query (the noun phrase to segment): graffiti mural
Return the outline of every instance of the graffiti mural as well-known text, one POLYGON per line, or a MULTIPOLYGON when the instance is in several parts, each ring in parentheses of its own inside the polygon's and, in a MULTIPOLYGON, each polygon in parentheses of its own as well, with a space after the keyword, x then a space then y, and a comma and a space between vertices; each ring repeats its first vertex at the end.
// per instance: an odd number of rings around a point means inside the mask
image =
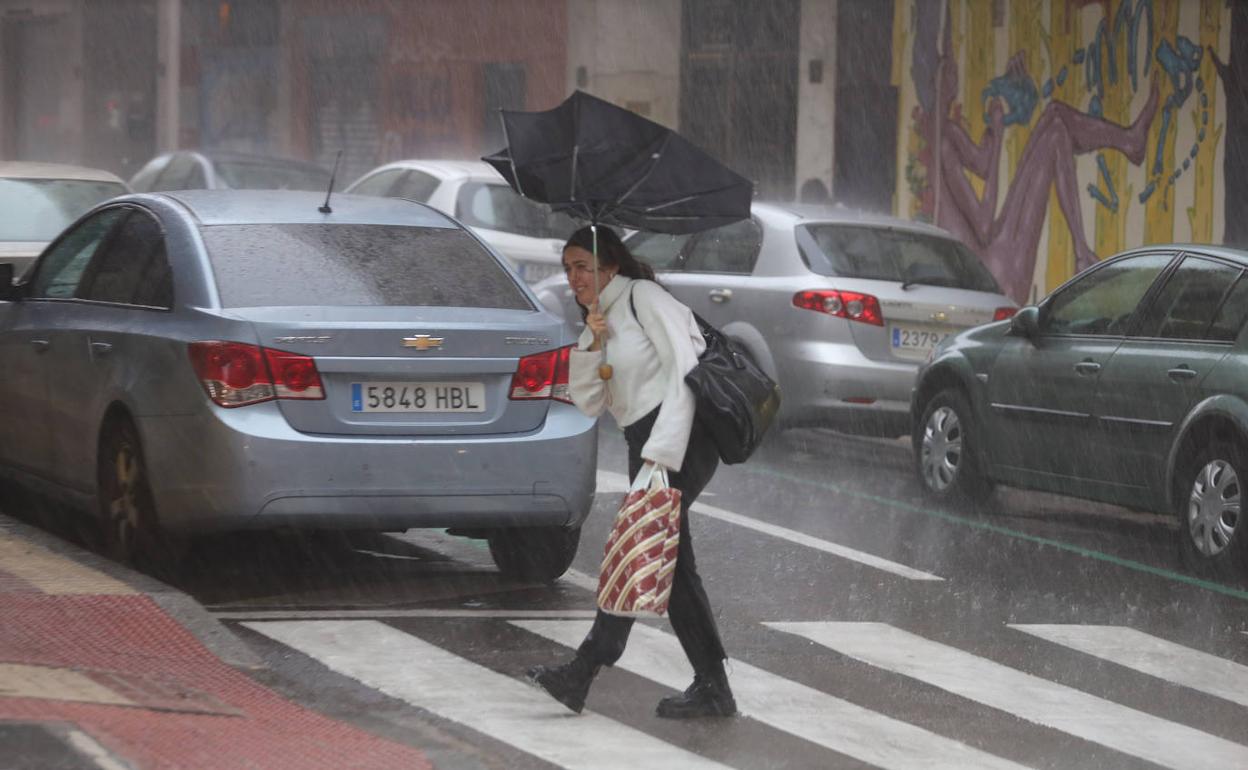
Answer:
POLYGON ((954 233, 981 256, 1008 294, 1023 302, 1033 300, 1099 259, 1128 247, 1163 241, 1217 242, 1223 225, 1220 181, 1222 118, 1218 112, 1217 51, 1228 46, 1229 20, 1222 0, 896 0, 893 75, 902 99, 897 205, 900 214, 934 222, 954 233))

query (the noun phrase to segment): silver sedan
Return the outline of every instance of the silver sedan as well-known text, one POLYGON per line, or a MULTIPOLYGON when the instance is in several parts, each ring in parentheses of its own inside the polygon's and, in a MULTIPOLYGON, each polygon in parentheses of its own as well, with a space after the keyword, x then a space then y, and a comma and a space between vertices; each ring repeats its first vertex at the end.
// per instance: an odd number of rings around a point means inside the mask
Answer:
POLYGON ((528 579, 554 579, 568 567, 592 499, 596 458, 596 424, 571 405, 567 392, 569 327, 541 306, 500 256, 444 214, 410 201, 341 195, 322 213, 322 193, 194 191, 128 196, 100 205, 68 229, 43 253, 23 284, 0 291, 0 399, 8 413, 0 425, 0 471, 103 516, 115 550, 123 557, 156 548, 176 534, 285 527, 382 530, 437 526, 488 539, 496 561, 503 570, 528 579))
MULTIPOLYGON (((1011 316, 1016 309, 981 262, 949 233, 932 226, 840 208, 754 203, 751 218, 692 237, 636 233, 627 242, 635 255, 655 267, 664 286, 689 307, 743 345, 760 366, 778 381, 783 393, 780 421, 787 424, 822 424, 854 432, 898 436, 909 433, 909 402, 918 367, 940 341, 956 331, 1011 316)), ((575 322, 581 319, 565 280, 558 276, 535 286, 542 302, 575 322)))

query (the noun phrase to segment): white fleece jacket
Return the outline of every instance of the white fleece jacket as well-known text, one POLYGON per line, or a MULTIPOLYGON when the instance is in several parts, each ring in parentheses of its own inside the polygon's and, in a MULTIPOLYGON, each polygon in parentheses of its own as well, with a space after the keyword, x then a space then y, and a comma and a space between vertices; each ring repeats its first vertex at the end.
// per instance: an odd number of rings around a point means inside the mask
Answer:
POLYGON ((684 382, 685 375, 693 369, 706 346, 692 312, 658 284, 617 275, 601 289, 599 305, 608 326, 605 362, 613 367, 612 380, 602 381, 598 369, 604 358, 602 351, 588 351, 594 337, 587 326, 570 355, 570 396, 577 407, 588 416, 599 416, 605 408, 622 428, 642 418, 661 404, 659 414, 640 456, 676 472, 682 465, 694 419, 695 401, 693 393, 684 382), (636 320, 629 307, 630 290, 636 310, 636 320))

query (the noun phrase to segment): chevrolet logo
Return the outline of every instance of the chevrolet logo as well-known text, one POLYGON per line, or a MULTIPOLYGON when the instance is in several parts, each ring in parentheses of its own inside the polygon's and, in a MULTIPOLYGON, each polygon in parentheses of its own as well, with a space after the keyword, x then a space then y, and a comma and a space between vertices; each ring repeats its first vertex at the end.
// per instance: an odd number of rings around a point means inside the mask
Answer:
POLYGON ((415 348, 420 351, 424 351, 432 349, 441 349, 444 339, 441 337, 435 337, 425 334, 418 334, 413 336, 403 338, 402 345, 409 348, 415 348))
POLYGON ((939 322, 944 322, 948 320, 948 316, 945 312, 937 311, 931 315, 931 320, 939 322))

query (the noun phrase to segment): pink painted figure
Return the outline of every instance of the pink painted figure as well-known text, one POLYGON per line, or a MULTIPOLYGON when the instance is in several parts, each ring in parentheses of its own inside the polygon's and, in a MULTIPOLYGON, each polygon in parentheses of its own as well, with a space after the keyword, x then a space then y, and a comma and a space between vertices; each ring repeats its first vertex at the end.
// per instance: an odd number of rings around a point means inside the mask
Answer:
MULTIPOLYGON (((1069 226, 1075 249, 1075 268, 1080 271, 1098 260, 1084 234, 1074 157, 1099 150, 1118 150, 1135 166, 1144 160, 1148 131, 1160 102, 1155 73, 1147 103, 1129 127, 1094 117, 1058 101, 1049 101, 1033 128, 999 212, 997 208, 1001 148, 1004 140, 1004 108, 1000 99, 993 97, 988 107, 990 123, 979 143, 972 140, 953 109, 958 87, 958 70, 950 52, 949 25, 945 25, 943 52, 938 59, 939 96, 934 113, 915 110, 919 128, 931 148, 940 135, 939 172, 929 166, 928 179, 939 186, 936 224, 954 233, 982 258, 1007 293, 1019 302, 1027 302, 1051 187, 1055 186, 1060 207, 1069 226), (967 171, 984 180, 984 195, 978 196, 966 175, 967 171), (943 120, 937 133, 937 117, 943 120)), ((1007 64, 1008 74, 1027 77, 1023 53, 1018 53, 1007 64)))

